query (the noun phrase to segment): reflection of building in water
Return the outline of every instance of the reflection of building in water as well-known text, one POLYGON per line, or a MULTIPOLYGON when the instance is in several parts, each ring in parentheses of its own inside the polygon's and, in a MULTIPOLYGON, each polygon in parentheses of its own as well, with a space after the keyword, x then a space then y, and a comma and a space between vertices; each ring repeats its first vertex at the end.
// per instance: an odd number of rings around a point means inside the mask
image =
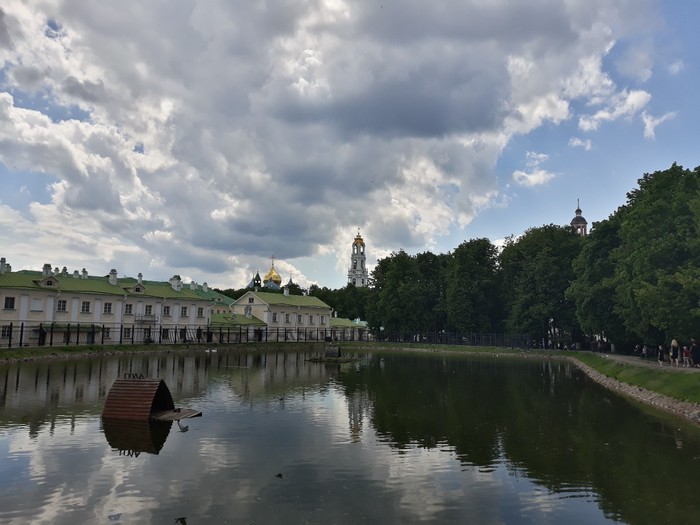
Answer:
POLYGON ((330 367, 320 363, 311 363, 306 360, 310 355, 302 352, 279 352, 275 353, 247 354, 238 354, 238 359, 231 362, 228 366, 228 382, 232 390, 242 398, 250 400, 263 400, 278 399, 284 395, 301 391, 306 388, 317 388, 337 376, 337 367, 330 367))
POLYGON ((352 442, 360 442, 362 433, 365 410, 369 408, 370 404, 369 399, 365 390, 359 390, 347 395, 347 399, 349 422, 350 437, 352 442))
POLYGON ((211 358, 208 354, 201 352, 194 354, 180 354, 154 355, 136 354, 104 359, 90 359, 74 361, 52 361, 11 364, 4 368, 0 377, 0 428, 8 423, 23 424, 30 422, 30 431, 37 430, 48 421, 54 421, 57 416, 91 413, 100 415, 107 394, 114 380, 128 374, 141 374, 148 378, 162 378, 169 386, 174 398, 181 399, 201 394, 206 387, 211 358))

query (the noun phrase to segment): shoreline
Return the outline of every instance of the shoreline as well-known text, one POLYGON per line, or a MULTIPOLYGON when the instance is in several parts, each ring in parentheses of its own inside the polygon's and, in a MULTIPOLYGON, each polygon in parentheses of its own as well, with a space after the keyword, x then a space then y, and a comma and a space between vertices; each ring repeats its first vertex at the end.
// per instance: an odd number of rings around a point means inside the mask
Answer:
MULTIPOLYGON (((487 356, 498 357, 502 355, 509 357, 565 360, 575 365, 590 379, 608 389, 639 402, 673 415, 700 426, 700 403, 684 401, 610 377, 600 372, 573 356, 552 354, 535 351, 513 351, 509 349, 489 348, 489 351, 477 351, 466 349, 442 348, 421 348, 400 346, 366 345, 353 345, 345 346, 345 350, 374 351, 378 350, 427 353, 450 353, 460 355, 487 356), (498 351, 509 350, 502 354, 498 351)), ((172 353, 183 351, 204 350, 214 345, 179 345, 165 347, 118 347, 106 350, 92 349, 84 352, 76 351, 53 352, 34 354, 30 348, 26 356, 3 357, 0 348, 0 366, 16 363, 50 360, 77 359, 111 357, 122 355, 172 353)), ((277 347, 290 345, 281 343, 261 344, 238 344, 222 349, 226 351, 252 350, 257 351, 270 350, 277 347)), ((633 363, 626 366, 640 366, 633 363)))

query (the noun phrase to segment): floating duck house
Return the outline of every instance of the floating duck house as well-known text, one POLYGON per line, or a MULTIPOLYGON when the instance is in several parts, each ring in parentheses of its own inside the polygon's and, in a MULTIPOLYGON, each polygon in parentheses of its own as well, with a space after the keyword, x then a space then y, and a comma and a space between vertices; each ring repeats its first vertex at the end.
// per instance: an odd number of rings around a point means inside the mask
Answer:
POLYGON ((163 379, 117 379, 108 393, 102 415, 106 419, 114 419, 138 421, 175 421, 181 419, 202 416, 201 412, 190 409, 175 408, 171 394, 163 379))

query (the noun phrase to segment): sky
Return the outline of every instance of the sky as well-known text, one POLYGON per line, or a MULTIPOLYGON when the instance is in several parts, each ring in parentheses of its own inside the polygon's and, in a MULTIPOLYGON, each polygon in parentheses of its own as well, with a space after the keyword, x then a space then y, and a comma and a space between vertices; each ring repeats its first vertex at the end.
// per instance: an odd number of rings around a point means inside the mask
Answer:
POLYGON ((116 268, 119 275, 167 281, 173 274, 218 288, 239 288, 269 269, 272 258, 284 281, 338 288, 346 285, 352 241, 359 230, 366 243, 368 266, 396 251, 446 253, 468 240, 485 237, 498 244, 507 237, 544 224, 569 224, 578 202, 590 226, 614 213, 644 173, 666 169, 675 162, 689 169, 698 167, 700 58, 695 35, 700 3, 682 0, 279 0, 164 0, 136 1, 4 0, 0 6, 0 253, 15 270, 40 269, 44 263, 101 276, 116 268))

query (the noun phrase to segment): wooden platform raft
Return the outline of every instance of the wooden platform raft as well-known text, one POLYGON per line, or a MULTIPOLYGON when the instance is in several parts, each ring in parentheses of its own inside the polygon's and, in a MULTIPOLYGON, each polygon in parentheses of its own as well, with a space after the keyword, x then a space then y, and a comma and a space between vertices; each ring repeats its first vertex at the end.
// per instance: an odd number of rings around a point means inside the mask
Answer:
POLYGON ((106 419, 113 419, 137 421, 171 421, 201 416, 201 412, 192 409, 180 408, 175 407, 170 391, 162 379, 116 379, 108 394, 103 409, 102 417, 106 419))

